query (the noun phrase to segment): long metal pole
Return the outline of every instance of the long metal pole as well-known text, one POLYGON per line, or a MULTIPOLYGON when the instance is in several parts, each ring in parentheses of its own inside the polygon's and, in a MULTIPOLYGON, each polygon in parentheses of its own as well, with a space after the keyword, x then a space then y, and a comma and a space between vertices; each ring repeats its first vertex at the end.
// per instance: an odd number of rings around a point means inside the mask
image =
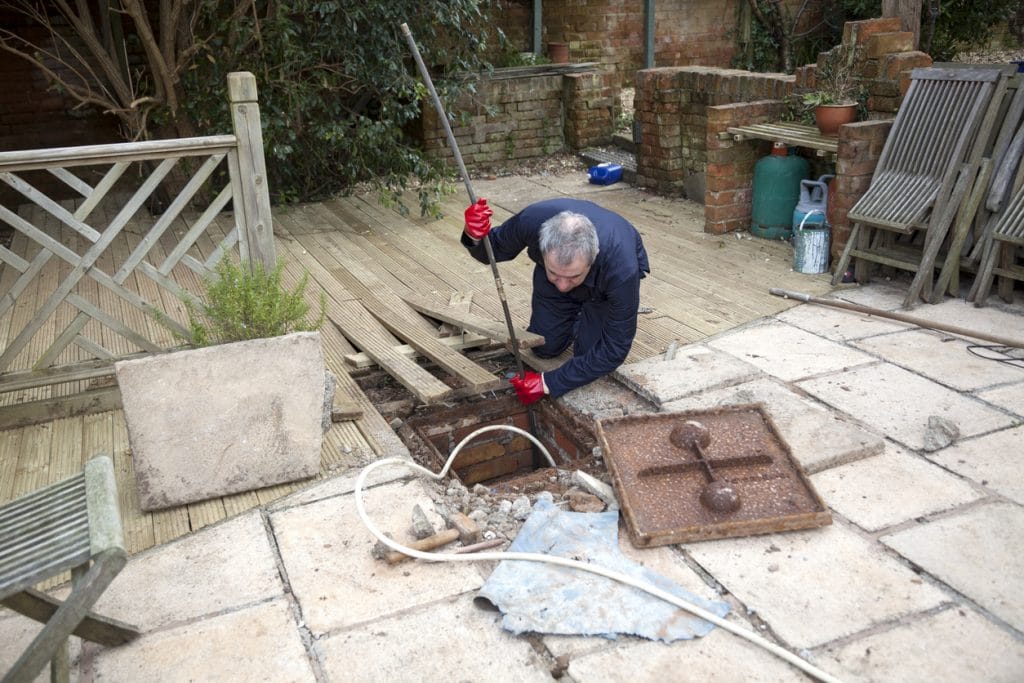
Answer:
POLYGON ((803 293, 790 291, 772 287, 769 292, 774 295, 795 300, 857 312, 899 321, 927 329, 934 329, 1014 348, 1024 348, 1024 340, 1016 339, 989 334, 968 329, 963 327, 941 323, 917 317, 837 300, 819 298, 803 293))
MULTIPOLYGON (((477 197, 442 103, 433 84, 432 80, 409 28, 406 23, 401 23, 401 29, 416 62, 419 71, 443 126, 449 145, 463 179, 471 204, 476 204, 477 197)), ((507 329, 519 376, 525 378, 525 371, 502 281, 488 233, 483 239, 486 252, 502 307, 507 329)), ((528 419, 531 432, 539 436, 535 415, 532 406, 527 406, 528 419)), ((534 446, 533 453, 535 468, 540 466, 540 454, 534 446)))

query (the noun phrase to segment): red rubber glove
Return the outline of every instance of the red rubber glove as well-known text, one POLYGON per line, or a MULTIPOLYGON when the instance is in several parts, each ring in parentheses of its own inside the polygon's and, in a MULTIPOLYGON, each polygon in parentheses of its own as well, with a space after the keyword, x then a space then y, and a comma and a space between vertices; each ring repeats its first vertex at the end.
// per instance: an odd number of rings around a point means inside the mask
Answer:
POLYGON ((535 402, 544 396, 547 392, 543 379, 543 375, 530 371, 525 371, 523 376, 515 376, 510 381, 515 389, 518 398, 523 405, 527 406, 535 402))
POLYGON ((465 233, 474 240, 478 241, 487 236, 491 228, 489 219, 494 213, 487 204, 487 200, 483 198, 479 198, 476 203, 469 206, 464 212, 465 222, 465 233))

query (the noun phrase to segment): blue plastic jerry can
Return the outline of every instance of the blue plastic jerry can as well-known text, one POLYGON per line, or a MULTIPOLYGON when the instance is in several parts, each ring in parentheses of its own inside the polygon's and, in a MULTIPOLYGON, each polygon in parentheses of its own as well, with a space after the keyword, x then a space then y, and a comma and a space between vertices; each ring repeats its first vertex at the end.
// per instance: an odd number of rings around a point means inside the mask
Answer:
POLYGON ((827 181, 833 176, 823 175, 817 181, 809 180, 803 180, 800 184, 800 195, 799 200, 793 212, 792 224, 794 231, 805 224, 824 224, 826 219, 828 188, 827 181))
POLYGON ((622 169, 621 165, 610 162, 603 162, 589 168, 588 172, 589 178, 589 182, 593 184, 606 185, 612 184, 621 180, 622 174, 622 169))

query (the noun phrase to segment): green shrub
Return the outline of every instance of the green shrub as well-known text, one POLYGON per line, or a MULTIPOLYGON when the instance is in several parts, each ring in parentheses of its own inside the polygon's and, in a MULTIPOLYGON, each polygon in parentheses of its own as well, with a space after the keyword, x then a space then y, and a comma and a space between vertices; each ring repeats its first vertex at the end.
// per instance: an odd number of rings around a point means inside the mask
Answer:
POLYGON ((312 319, 308 318, 310 307, 304 297, 309 275, 305 272, 293 291, 289 291, 282 284, 283 261, 279 260, 275 268, 268 272, 262 263, 256 263, 253 269, 237 264, 227 254, 216 267, 216 275, 205 280, 205 301, 201 302, 189 297, 183 299, 189 314, 190 335, 186 340, 196 347, 277 336, 299 331, 313 331, 319 329, 325 320, 325 298, 321 293, 319 317, 312 319))

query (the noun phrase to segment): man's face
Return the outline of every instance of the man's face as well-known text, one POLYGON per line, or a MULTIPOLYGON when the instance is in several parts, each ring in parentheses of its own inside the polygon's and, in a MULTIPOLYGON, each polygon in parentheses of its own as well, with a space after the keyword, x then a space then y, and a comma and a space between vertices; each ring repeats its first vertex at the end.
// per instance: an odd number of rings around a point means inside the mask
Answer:
POLYGON ((557 262, 553 255, 543 254, 543 260, 547 278, 561 293, 567 293, 581 284, 588 274, 590 267, 584 256, 577 256, 571 263, 563 265, 557 262))

